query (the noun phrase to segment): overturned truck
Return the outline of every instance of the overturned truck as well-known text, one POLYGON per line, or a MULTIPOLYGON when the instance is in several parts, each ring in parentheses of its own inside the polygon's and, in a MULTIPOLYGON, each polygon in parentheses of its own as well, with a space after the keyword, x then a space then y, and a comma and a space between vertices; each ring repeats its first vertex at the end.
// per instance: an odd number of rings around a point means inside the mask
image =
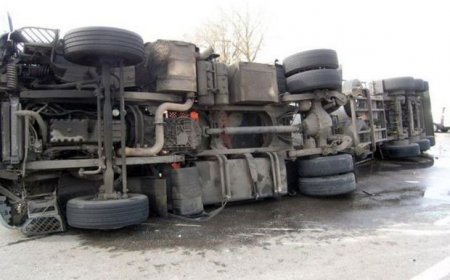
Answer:
POLYGON ((382 158, 397 159, 406 159, 422 155, 435 145, 429 88, 428 82, 410 77, 398 77, 368 82, 362 82, 356 79, 344 81, 342 91, 348 98, 348 103, 339 110, 331 114, 339 121, 335 129, 353 138, 353 144, 348 152, 355 156, 356 161, 360 162, 371 159, 377 154, 382 158))
POLYGON ((200 53, 195 45, 185 42, 161 40, 145 44, 139 35, 122 29, 102 27, 90 27, 71 30, 60 39, 58 30, 28 27, 1 36, 0 41, 1 150, 0 183, 0 214, 6 226, 19 228, 27 235, 64 231, 67 226, 86 229, 114 229, 144 222, 151 213, 158 216, 175 215, 205 220, 218 212, 205 212, 204 205, 217 205, 219 211, 227 202, 283 196, 289 193, 288 183, 305 194, 323 196, 344 194, 355 190, 354 159, 350 151, 353 144, 352 137, 336 130, 331 113, 347 103, 348 97, 342 93, 342 72, 335 52, 331 50, 315 50, 298 53, 286 58, 283 65, 241 62, 234 65, 226 65, 217 61, 217 55, 210 51, 200 53))

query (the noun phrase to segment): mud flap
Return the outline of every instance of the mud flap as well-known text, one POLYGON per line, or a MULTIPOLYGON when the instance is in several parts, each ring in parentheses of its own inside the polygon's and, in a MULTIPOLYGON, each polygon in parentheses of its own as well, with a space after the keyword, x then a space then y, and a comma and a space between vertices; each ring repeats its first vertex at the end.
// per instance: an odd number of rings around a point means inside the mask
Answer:
POLYGON ((246 159, 248 165, 249 171, 253 184, 253 190, 256 201, 257 200, 261 197, 261 195, 259 191, 260 188, 258 186, 258 177, 257 166, 254 157, 249 153, 245 153, 244 155, 246 159))

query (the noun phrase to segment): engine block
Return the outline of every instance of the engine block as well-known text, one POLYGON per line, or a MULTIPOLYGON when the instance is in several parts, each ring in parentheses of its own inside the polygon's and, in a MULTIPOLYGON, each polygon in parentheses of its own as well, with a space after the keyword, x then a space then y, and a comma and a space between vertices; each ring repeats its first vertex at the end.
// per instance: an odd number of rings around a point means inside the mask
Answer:
MULTIPOLYGON (((51 123, 50 130, 50 143, 66 143, 68 142, 77 143, 96 142, 98 135, 98 125, 96 120, 92 119, 54 119, 49 122, 51 123)), ((113 142, 120 142, 120 121, 113 121, 113 142)))

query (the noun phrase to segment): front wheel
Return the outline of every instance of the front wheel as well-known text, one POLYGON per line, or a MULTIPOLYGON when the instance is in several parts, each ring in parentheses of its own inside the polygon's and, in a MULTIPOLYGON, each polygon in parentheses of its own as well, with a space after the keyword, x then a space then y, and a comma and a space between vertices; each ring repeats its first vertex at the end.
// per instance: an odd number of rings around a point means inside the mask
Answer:
POLYGON ((88 66, 100 66, 106 61, 112 62, 122 60, 125 66, 130 66, 138 64, 143 61, 144 55, 144 46, 143 39, 137 34, 133 32, 117 28, 107 27, 85 27, 68 31, 64 37, 64 56, 67 60, 77 64, 88 66))
POLYGON ((147 196, 140 194, 128 194, 128 197, 123 199, 105 200, 99 200, 92 196, 85 196, 72 199, 67 202, 66 212, 68 225, 75 228, 90 229, 95 229, 106 230, 122 228, 127 226, 139 224, 147 220, 149 212, 149 204, 147 196))

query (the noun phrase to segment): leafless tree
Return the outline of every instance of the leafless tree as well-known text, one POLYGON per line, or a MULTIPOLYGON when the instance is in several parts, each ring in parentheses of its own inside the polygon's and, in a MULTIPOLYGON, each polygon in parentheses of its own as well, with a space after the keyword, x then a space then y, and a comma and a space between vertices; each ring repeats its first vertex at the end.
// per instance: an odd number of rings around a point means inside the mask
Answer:
POLYGON ((247 61, 252 62, 256 59, 261 50, 264 38, 263 28, 259 18, 251 14, 248 10, 240 11, 234 9, 229 12, 221 11, 221 16, 217 19, 208 21, 205 25, 198 29, 193 40, 200 48, 213 48, 215 52, 220 54, 219 61, 229 64, 239 61, 247 61))

